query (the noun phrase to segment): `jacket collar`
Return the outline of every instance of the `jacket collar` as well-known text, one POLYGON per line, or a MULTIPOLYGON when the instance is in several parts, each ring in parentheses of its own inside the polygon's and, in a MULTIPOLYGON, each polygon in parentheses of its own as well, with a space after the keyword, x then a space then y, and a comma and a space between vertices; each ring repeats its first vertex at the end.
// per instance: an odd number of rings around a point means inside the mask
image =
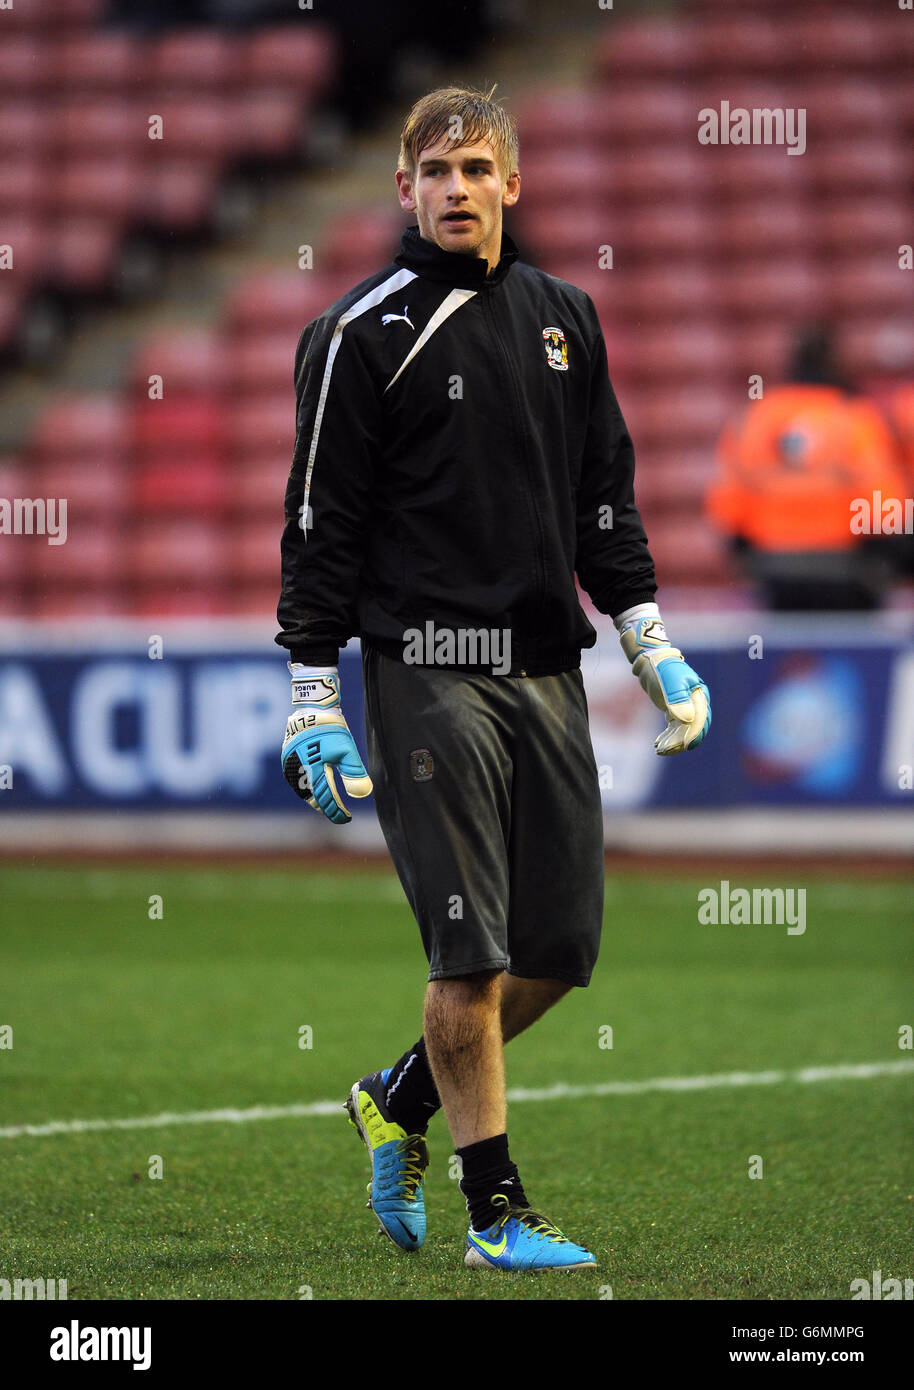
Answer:
POLYGON ((433 242, 422 237, 417 226, 410 226, 404 231, 400 251, 395 258, 395 264, 414 271, 421 277, 448 283, 456 287, 477 289, 498 284, 503 280, 519 256, 518 247, 505 232, 502 236, 500 260, 493 274, 487 278, 488 264, 486 260, 443 250, 433 242))

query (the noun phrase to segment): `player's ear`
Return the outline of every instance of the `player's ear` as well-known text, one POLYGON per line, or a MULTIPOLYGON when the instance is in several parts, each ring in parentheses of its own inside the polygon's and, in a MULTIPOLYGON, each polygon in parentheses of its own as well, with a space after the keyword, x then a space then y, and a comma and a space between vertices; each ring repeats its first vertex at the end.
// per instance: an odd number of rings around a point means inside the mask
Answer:
POLYGON ((502 198, 502 205, 505 207, 510 207, 516 204, 519 198, 521 182, 521 177, 519 173, 515 171, 509 178, 506 183, 502 198))
POLYGON ((406 211, 416 212, 416 204, 413 192, 413 182, 405 171, 397 169, 395 177, 397 185, 399 200, 402 208, 406 211))

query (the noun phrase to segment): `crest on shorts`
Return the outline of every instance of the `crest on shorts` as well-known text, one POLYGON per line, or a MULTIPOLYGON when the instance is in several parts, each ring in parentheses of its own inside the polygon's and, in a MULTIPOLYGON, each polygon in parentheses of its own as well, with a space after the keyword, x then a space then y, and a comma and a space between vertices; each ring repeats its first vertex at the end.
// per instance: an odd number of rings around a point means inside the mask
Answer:
POLYGON ((432 778, 434 770, 434 760, 430 750, 423 748, 411 751, 410 756, 410 769, 413 779, 417 781, 426 781, 432 778))
POLYGON ((560 328, 552 326, 542 329, 542 336, 548 365, 555 370, 562 371, 568 371, 568 360, 567 343, 564 333, 560 328))

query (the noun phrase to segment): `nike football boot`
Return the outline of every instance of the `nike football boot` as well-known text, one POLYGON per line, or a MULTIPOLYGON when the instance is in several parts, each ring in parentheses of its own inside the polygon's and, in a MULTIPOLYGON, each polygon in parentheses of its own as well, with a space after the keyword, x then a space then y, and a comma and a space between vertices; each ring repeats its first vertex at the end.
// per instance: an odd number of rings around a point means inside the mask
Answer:
POLYGON ((530 1208, 510 1207, 507 1196, 498 1193, 492 1202, 504 1206, 504 1211, 487 1231, 477 1232, 472 1229, 468 1232, 465 1265, 470 1268, 493 1268, 511 1271, 556 1269, 573 1270, 597 1266, 592 1253, 568 1240, 556 1226, 530 1208))
POLYGON ((415 1250, 421 1246, 426 1234, 426 1218, 421 1179, 429 1161, 425 1135, 407 1135, 404 1129, 392 1120, 385 1104, 386 1073, 376 1072, 362 1078, 354 1084, 345 1104, 350 1120, 361 1136, 371 1156, 372 1179, 367 1188, 369 1195, 368 1206, 375 1212, 383 1232, 402 1250, 415 1250))

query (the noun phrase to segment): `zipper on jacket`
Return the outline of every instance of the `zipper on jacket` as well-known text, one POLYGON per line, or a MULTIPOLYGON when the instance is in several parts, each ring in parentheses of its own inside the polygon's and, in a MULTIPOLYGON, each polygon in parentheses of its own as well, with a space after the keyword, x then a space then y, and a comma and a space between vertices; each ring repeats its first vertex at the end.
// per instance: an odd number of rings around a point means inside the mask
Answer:
MULTIPOLYGON (((497 322, 492 301, 492 290, 483 289, 483 293, 479 296, 488 319, 491 333, 500 352, 507 374, 511 390, 515 416, 523 446, 522 450, 524 465, 528 478, 533 483, 527 446, 529 436, 521 405, 521 400, 511 358, 497 322)), ((532 485, 527 491, 534 518, 538 540, 534 548, 538 587, 538 597, 542 608, 545 600, 546 585, 545 576, 545 539, 542 519, 532 485)))

